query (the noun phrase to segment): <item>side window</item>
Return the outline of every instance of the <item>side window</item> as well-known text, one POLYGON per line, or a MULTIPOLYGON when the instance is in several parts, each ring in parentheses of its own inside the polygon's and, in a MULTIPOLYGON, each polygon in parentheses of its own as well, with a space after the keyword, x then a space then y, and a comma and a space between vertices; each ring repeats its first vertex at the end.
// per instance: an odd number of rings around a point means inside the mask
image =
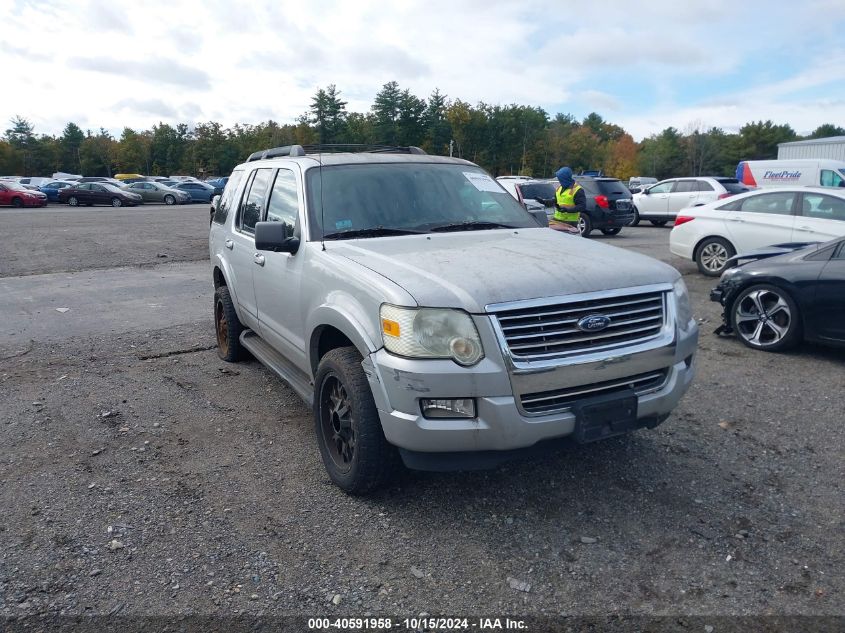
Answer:
POLYGON ((224 190, 214 214, 213 218, 213 222, 220 224, 225 223, 228 213, 229 208, 232 206, 235 195, 244 173, 241 169, 233 172, 224 190))
POLYGON ((241 207, 240 222, 240 228, 244 231, 250 233, 254 233, 256 223, 258 222, 261 215, 264 200, 269 186, 272 169, 265 168, 255 170, 255 174, 250 184, 248 193, 244 197, 241 207))
POLYGON ((268 206, 266 220, 274 222, 284 222, 292 227, 296 226, 299 206, 295 173, 288 169, 279 169, 273 187, 268 206))
POLYGON ((739 210, 743 212, 762 213, 778 215, 790 215, 792 212, 793 204, 796 194, 793 192, 779 192, 775 193, 768 193, 741 199, 739 210))
POLYGON ((834 254, 832 259, 837 260, 845 260, 845 242, 839 244, 838 251, 834 254))
POLYGON ((90 184, 90 189, 95 192, 103 192, 104 188, 100 185, 92 184, 91 186, 90 184))
POLYGON ((802 216, 821 219, 845 221, 845 200, 837 197, 820 194, 810 193, 804 193, 802 207, 802 216))
POLYGON ((669 181, 665 182, 659 183, 649 189, 649 194, 659 194, 670 193, 675 182, 673 181, 669 181))
POLYGON ((696 181, 688 180, 681 180, 676 182, 676 186, 673 193, 680 193, 697 192, 698 189, 696 181))
POLYGON ((820 176, 820 185, 828 187, 845 187, 845 178, 844 178, 832 170, 826 170, 822 169, 820 176))
POLYGON ((697 181, 698 188, 696 189, 700 192, 713 192, 714 190, 713 186, 707 181, 699 180, 701 181, 697 181))

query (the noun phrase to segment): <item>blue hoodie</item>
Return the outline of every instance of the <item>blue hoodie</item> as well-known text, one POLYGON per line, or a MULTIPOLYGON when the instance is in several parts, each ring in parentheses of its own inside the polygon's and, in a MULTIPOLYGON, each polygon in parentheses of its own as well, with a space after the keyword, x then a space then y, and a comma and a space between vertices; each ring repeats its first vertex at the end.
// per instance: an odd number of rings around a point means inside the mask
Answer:
POLYGON ((562 167, 554 174, 564 189, 568 189, 574 184, 573 173, 570 167, 562 167))

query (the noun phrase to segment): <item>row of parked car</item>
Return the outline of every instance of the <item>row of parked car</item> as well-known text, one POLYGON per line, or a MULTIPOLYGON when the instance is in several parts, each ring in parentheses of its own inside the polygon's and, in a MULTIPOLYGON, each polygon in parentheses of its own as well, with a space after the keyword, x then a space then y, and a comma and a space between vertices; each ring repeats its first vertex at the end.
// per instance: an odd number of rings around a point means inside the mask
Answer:
POLYGON ((0 204, 18 207, 30 207, 45 206, 49 201, 64 203, 74 206, 104 204, 116 207, 137 205, 149 202, 171 205, 195 202, 210 202, 214 196, 220 194, 228 178, 212 179, 204 182, 192 177, 178 176, 168 178, 118 174, 115 178, 94 176, 90 177, 66 175, 62 178, 0 178, 0 204))

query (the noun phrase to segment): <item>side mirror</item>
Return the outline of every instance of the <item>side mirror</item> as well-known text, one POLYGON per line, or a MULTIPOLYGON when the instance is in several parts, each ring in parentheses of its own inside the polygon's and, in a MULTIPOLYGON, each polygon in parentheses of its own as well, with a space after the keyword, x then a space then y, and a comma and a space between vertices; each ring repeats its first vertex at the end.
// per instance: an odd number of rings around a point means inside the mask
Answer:
POLYGON ((296 253, 301 240, 293 235, 293 227, 286 223, 282 222, 257 222, 255 228, 255 242, 256 250, 262 251, 296 253))
POLYGON ((648 195, 649 193, 649 189, 645 187, 644 187, 640 189, 640 193, 644 195, 648 195))
POLYGON ((547 215, 545 209, 538 209, 529 211, 541 227, 549 227, 549 220, 547 215))

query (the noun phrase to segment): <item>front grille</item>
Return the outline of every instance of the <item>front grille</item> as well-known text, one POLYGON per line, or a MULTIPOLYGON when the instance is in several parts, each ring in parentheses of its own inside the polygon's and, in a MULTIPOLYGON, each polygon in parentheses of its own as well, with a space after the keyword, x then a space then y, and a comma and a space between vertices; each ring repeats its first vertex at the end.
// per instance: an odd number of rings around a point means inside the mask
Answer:
POLYGON ((631 389, 638 395, 658 390, 665 385, 669 371, 664 369, 634 376, 587 385, 522 395, 520 399, 522 408, 526 413, 534 415, 565 411, 571 408, 576 401, 593 396, 608 395, 618 391, 631 389))
POLYGON ((585 300, 526 308, 507 309, 494 313, 512 357, 518 360, 535 360, 584 353, 639 343, 659 335, 665 321, 665 291, 655 291, 638 294, 585 300), (610 318, 610 323, 606 328, 595 332, 584 331, 577 326, 579 320, 590 315, 600 315, 610 318))

